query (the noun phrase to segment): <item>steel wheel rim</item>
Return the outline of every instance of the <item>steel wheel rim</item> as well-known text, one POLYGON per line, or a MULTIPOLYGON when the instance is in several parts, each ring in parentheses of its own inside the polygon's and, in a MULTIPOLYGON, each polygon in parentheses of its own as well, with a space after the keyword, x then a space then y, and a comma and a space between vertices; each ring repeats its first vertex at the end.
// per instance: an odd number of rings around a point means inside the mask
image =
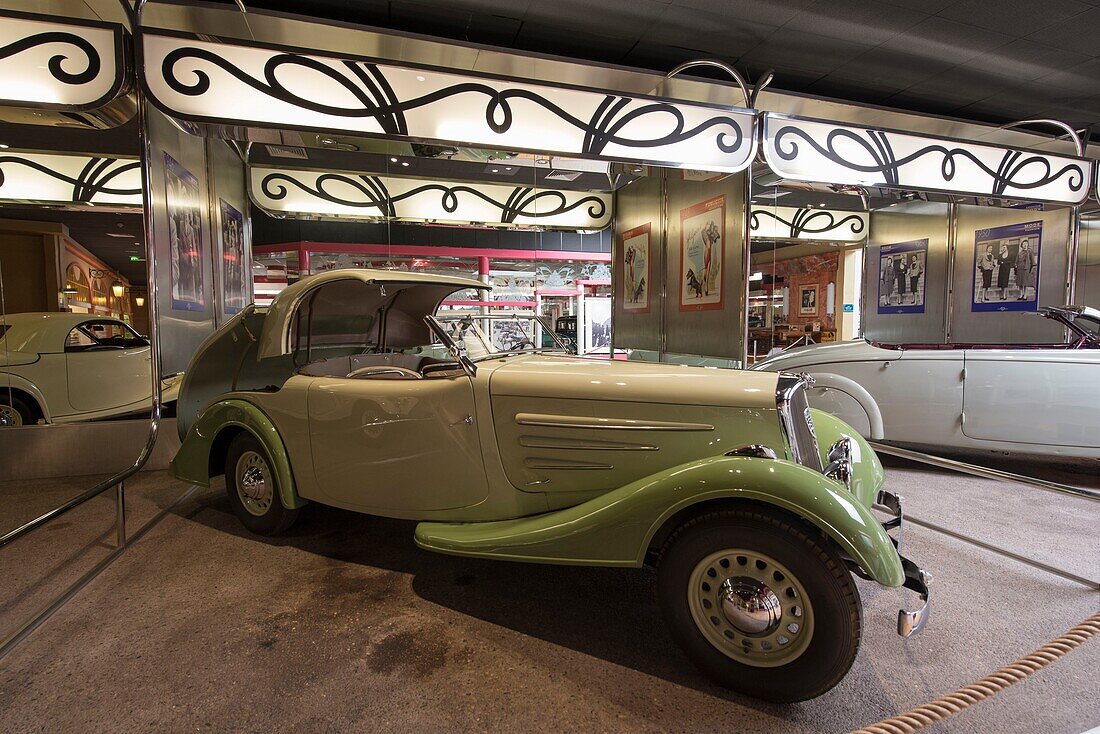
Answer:
POLYGON ((235 483, 238 496, 246 511, 255 516, 264 516, 270 508, 274 499, 273 484, 269 467, 265 458, 256 451, 247 450, 238 458, 235 469, 235 483))
MULTIPOLYGON (((736 662, 755 667, 778 667, 792 662, 804 653, 814 634, 814 618, 812 606, 803 585, 787 568, 766 554, 746 549, 726 549, 708 555, 698 563, 689 578, 687 593, 691 615, 698 629, 715 648, 736 662), (742 593, 752 588, 760 590, 752 602, 763 602, 745 617, 731 616, 729 611, 733 605, 722 603, 731 588, 742 593), (768 608, 768 601, 778 601, 778 609, 768 608), (754 629, 749 623, 759 624, 754 629)), ((755 606, 745 601, 744 606, 755 606)))
POLYGON ((0 404, 0 426, 6 426, 11 427, 24 425, 22 415, 12 406, 4 404, 0 404))

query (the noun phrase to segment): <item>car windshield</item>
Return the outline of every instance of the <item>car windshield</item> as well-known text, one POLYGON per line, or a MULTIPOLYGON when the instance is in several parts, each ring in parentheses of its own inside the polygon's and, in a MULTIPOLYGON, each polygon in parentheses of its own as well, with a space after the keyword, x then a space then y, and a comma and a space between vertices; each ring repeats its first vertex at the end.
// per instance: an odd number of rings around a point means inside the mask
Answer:
POLYGON ((495 314, 491 315, 471 314, 439 314, 432 321, 438 326, 437 335, 447 348, 453 347, 473 361, 503 355, 531 352, 569 352, 568 348, 546 322, 530 314, 495 314))

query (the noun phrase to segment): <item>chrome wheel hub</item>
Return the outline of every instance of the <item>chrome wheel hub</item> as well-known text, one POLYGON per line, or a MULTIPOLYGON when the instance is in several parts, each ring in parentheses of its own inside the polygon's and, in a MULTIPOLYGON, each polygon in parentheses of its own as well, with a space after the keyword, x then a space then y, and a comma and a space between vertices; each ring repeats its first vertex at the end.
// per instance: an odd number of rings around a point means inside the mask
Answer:
POLYGON ((689 577, 688 600, 692 618, 701 633, 717 649, 737 662, 756 667, 776 667, 790 663, 804 653, 813 635, 813 610, 805 589, 787 568, 768 555, 746 549, 731 548, 710 554, 699 562, 689 577))
POLYGON ((236 489, 243 506, 251 514, 258 516, 264 515, 271 506, 274 497, 270 471, 266 459, 258 453, 253 451, 246 451, 239 457, 235 470, 236 489))
POLYGON ((769 633, 777 628, 781 621, 782 609, 778 597, 768 586, 750 577, 740 576, 726 579, 721 585, 719 596, 721 607, 727 621, 734 627, 747 635, 756 636, 769 633))
POLYGON ((6 405, 0 405, 0 426, 19 426, 23 425, 22 416, 12 406, 6 405))

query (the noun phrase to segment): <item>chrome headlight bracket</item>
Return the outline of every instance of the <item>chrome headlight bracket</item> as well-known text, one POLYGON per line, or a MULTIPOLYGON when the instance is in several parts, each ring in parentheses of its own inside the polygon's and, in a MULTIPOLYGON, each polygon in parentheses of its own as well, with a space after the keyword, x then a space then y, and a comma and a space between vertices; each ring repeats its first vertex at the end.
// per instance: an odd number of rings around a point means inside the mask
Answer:
POLYGON ((830 448, 827 454, 827 464, 823 471, 825 476, 844 485, 847 489, 851 490, 851 482, 853 470, 852 461, 852 438, 845 436, 835 442, 830 448))

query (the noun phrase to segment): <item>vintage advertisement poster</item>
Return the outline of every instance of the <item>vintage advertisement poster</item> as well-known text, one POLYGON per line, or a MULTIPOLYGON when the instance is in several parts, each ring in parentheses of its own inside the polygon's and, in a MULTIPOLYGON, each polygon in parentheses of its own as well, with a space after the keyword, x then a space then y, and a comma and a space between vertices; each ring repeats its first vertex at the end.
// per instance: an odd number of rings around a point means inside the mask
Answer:
POLYGON ((923 239, 885 245, 880 247, 878 303, 877 310, 878 314, 917 314, 925 312, 926 272, 929 239, 923 239))
POLYGON ((799 287, 799 316, 816 316, 818 313, 818 285, 803 285, 799 287))
POLYGON ((978 230, 975 233, 975 246, 972 312, 1036 311, 1038 302, 1039 272, 1043 224, 1041 220, 978 230))
POLYGON ((680 271, 680 311, 721 310, 723 301, 722 282, 724 271, 724 226, 725 196, 718 196, 680 211, 681 266, 680 271))
POLYGON ((645 313, 649 312, 651 275, 650 266, 650 240, 651 224, 647 223, 623 233, 623 307, 626 312, 635 313, 645 313))
POLYGON ((204 244, 202 222, 202 199, 197 179, 170 155, 164 152, 166 171, 166 203, 168 220, 169 256, 171 267, 171 300, 173 309, 189 311, 205 311, 204 274, 204 244))
POLYGON ((244 241, 244 222, 242 213, 223 199, 219 199, 219 206, 222 252, 222 280, 224 292, 224 312, 228 315, 236 314, 244 308, 248 301, 248 289, 249 265, 246 261, 244 241))

